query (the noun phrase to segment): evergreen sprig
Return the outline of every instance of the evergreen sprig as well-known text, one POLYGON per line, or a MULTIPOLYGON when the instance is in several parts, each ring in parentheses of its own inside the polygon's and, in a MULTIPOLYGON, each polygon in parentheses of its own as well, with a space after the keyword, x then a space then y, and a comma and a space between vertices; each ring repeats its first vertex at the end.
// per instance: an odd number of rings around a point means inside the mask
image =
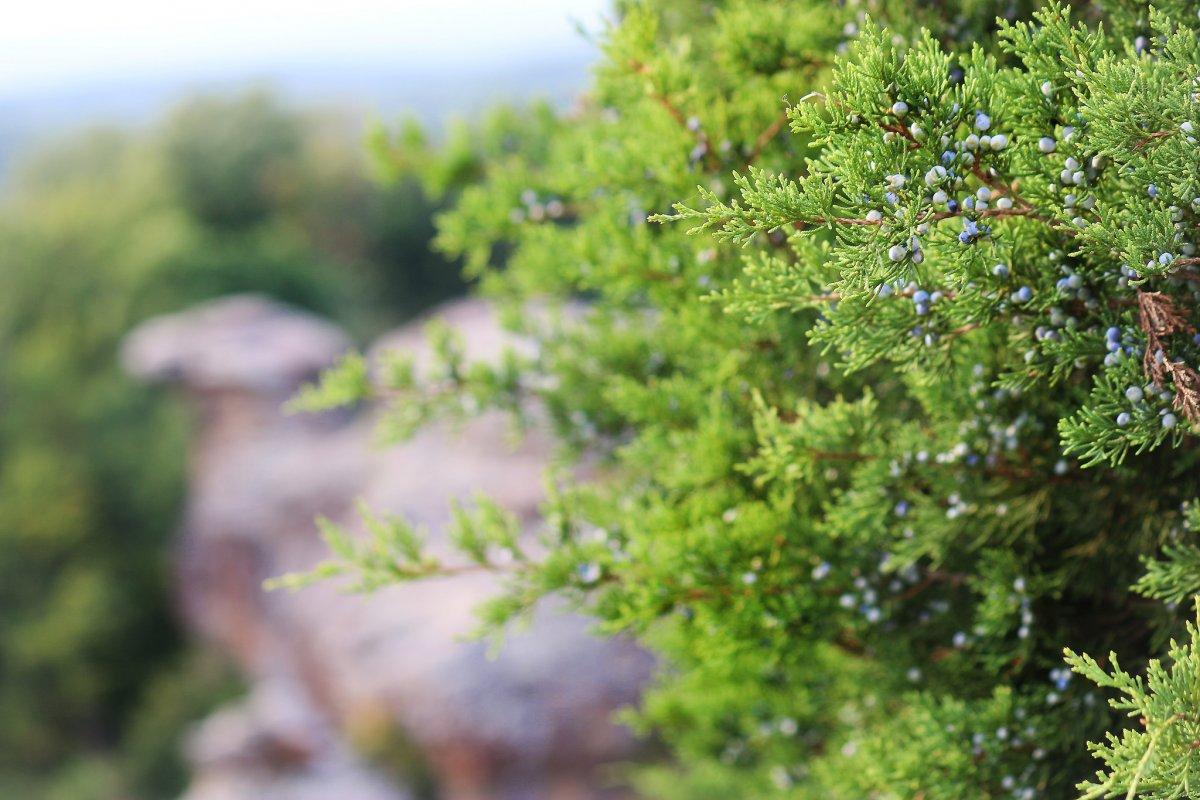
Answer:
POLYGON ((1073 670, 1102 687, 1116 691, 1117 695, 1109 701, 1112 707, 1135 721, 1135 727, 1125 728, 1120 734, 1108 733, 1103 743, 1089 743, 1089 748, 1105 765, 1105 769, 1097 773, 1096 780, 1079 783, 1082 798, 1139 797, 1160 800, 1195 796, 1200 786, 1200 715, 1200 633, 1194 623, 1187 623, 1188 642, 1172 642, 1168 651, 1169 667, 1154 658, 1149 662, 1144 675, 1132 675, 1118 666, 1115 653, 1110 655, 1111 668, 1102 667, 1094 658, 1067 650, 1066 657, 1073 670))
MULTIPOLYGON (((662 657, 663 672, 630 722, 670 745, 672 762, 641 772, 638 786, 661 798, 1011 798, 1200 796, 1195 780, 1197 633, 1175 607, 1200 590, 1194 499, 1199 496, 1200 326, 1200 143, 1200 24, 1195 3, 854 2, 623 0, 602 39, 604 58, 589 96, 573 113, 480 127, 445 157, 474 165, 441 224, 441 247, 460 258, 538 350, 530 358, 472 367, 449 346, 426 377, 401 367, 390 389, 402 434, 429 420, 494 406, 543 412, 571 455, 588 454, 591 477, 553 481, 538 548, 524 550, 514 528, 490 512, 455 529, 460 548, 473 561, 508 552, 507 590, 482 612, 494 631, 550 594, 566 594, 610 631, 635 634, 662 657), (1061 661, 1066 644, 1070 666, 1121 697, 1111 709, 1061 661), (1075 653, 1120 653, 1129 671, 1097 661, 1075 653)), ((378 145, 398 163, 443 176, 425 144, 405 158, 407 134, 378 145)))

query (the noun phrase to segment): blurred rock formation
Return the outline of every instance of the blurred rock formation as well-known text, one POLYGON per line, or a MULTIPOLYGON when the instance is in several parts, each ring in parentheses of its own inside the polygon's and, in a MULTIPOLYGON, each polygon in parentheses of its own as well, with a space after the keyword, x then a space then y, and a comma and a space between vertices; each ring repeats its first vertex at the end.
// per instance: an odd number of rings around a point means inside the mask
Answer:
MULTIPOLYGON (((627 641, 594 639, 585 620, 552 607, 541 608, 530 628, 511 635, 495 659, 489 659, 482 643, 461 641, 474 625, 473 607, 496 591, 495 577, 477 573, 399 586, 368 596, 348 595, 329 583, 295 593, 261 591, 263 579, 311 566, 326 554, 312 520, 320 513, 354 528, 353 502, 362 498, 375 510, 402 515, 430 531, 433 545, 449 518, 450 500, 484 492, 534 526, 550 442, 535 433, 514 448, 505 418, 487 414, 454 432, 434 425, 400 446, 378 447, 372 412, 285 416, 280 407, 293 391, 351 346, 343 334, 329 323, 258 296, 239 296, 149 322, 130 335, 123 356, 129 371, 148 380, 177 382, 196 403, 200 417, 192 458, 189 500, 178 548, 179 603, 188 625, 237 661, 253 689, 240 706, 216 713, 193 734, 189 754, 197 773, 187 800, 398 800, 409 796, 407 788, 389 785, 348 748, 406 751, 414 788, 423 772, 443 800, 580 800, 610 796, 603 765, 637 754, 631 735, 610 721, 612 710, 634 701, 650 670, 650 657, 627 641)), ((498 353, 504 336, 487 305, 473 300, 450 304, 438 313, 464 335, 469 358, 489 358, 498 353)), ((424 348, 420 321, 382 338, 378 347, 424 348)))

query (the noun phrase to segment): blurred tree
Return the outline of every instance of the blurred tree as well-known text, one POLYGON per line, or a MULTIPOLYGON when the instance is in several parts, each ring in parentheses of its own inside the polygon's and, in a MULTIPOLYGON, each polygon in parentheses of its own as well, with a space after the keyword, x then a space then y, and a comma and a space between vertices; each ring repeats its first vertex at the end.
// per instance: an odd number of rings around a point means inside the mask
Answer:
POLYGON ((178 109, 169 120, 165 132, 165 146, 171 180, 185 210, 202 222, 214 227, 236 229, 262 222, 280 209, 294 203, 300 186, 301 134, 295 118, 266 94, 254 93, 233 104, 220 97, 201 97, 178 109))
POLYGON ((120 371, 114 357, 122 335, 144 317, 229 292, 260 291, 333 317, 361 336, 458 291, 457 270, 428 252, 431 208, 415 184, 377 190, 366 174, 357 137, 334 117, 299 115, 260 93, 238 98, 204 98, 185 104, 149 133, 102 131, 68 139, 17 167, 0 216, 0 479, 0 796, 38 798, 169 797, 180 789, 182 775, 172 743, 182 725, 228 692, 228 677, 219 668, 195 666, 170 615, 167 546, 183 490, 183 453, 188 429, 186 413, 169 399, 132 384, 120 371))

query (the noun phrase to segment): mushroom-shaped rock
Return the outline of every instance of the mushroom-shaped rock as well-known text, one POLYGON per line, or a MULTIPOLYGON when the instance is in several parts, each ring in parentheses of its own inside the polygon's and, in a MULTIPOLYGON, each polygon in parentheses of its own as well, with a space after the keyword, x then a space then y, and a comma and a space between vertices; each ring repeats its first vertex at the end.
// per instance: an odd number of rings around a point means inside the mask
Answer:
POLYGON ((285 395, 312 378, 352 346, 339 328, 313 315, 288 307, 261 295, 240 295, 215 300, 181 313, 155 318, 143 324, 127 337, 121 356, 127 372, 148 380, 183 382, 196 391, 238 390, 285 395))
POLYGON ((186 744, 187 755, 198 775, 182 800, 374 800, 408 800, 409 796, 364 764, 331 734, 328 724, 309 704, 305 693, 286 679, 276 677, 255 686, 244 700, 216 712, 193 729, 186 744))
MULTIPOLYGON (((485 414, 455 430, 433 424, 397 446, 380 448, 372 427, 375 410, 332 420, 281 413, 280 403, 300 382, 333 361, 346 348, 345 337, 321 320, 258 297, 225 300, 146 324, 131 336, 125 357, 132 370, 147 377, 180 381, 205 409, 195 443, 188 508, 180 552, 183 605, 194 626, 232 654, 255 683, 295 677, 295 691, 342 731, 393 730, 423 757, 446 800, 523 797, 580 799, 606 797, 602 766, 637 753, 632 736, 609 718, 614 710, 635 701, 651 670, 651 657, 628 641, 595 638, 587 620, 549 602, 490 659, 481 644, 461 640, 475 626, 474 608, 501 588, 493 575, 474 573, 395 586, 368 596, 348 595, 327 582, 298 592, 261 593, 262 579, 310 567, 327 555, 312 518, 327 515, 353 533, 362 529, 353 504, 360 497, 375 511, 400 515, 427 530, 431 546, 446 553, 445 529, 452 504, 483 493, 518 516, 533 534, 551 442, 536 430, 514 447, 508 421, 499 413, 485 414)), ((532 352, 528 343, 502 332, 492 309, 480 301, 462 301, 437 310, 462 336, 469 359, 494 359, 509 345, 532 352)), ((400 347, 429 363, 420 320, 384 337, 370 352, 400 347)), ((275 737, 284 752, 304 752, 289 737, 275 737)))

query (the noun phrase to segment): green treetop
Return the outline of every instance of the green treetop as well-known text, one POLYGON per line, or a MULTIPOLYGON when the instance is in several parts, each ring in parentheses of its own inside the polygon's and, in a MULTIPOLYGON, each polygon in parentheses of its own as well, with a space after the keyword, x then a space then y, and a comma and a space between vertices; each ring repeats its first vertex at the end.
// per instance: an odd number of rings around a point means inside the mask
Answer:
MULTIPOLYGON (((620 3, 587 101, 567 116, 500 117, 450 153, 455 172, 472 176, 441 224, 440 240, 501 304, 583 304, 583 313, 510 316, 541 345, 536 358, 495 367, 463 365, 452 338, 443 338, 444 371, 421 379, 400 360, 383 380, 403 432, 438 414, 538 398, 570 452, 602 453, 607 465, 583 482, 555 475, 546 507, 546 556, 500 560, 510 588, 484 611, 487 624, 498 627, 550 592, 571 595, 609 631, 634 633, 663 656, 661 676, 631 720, 672 746, 671 765, 638 773, 647 795, 671 798, 937 798, 1200 797, 1200 665, 1190 600, 1200 588, 1199 515, 1185 504, 1199 495, 1200 339, 1196 339, 1200 187, 1200 23, 1195 2, 1038 4, 1003 2, 690 2, 620 3)), ((413 538, 393 531, 359 551, 348 541, 323 573, 366 568, 376 583, 436 572, 426 555, 387 544, 413 538)), ((487 565, 493 551, 512 548, 510 528, 490 509, 460 517, 468 552, 487 565)), ((351 361, 300 402, 310 406, 375 392, 351 361)), ((396 140, 380 148, 389 163, 412 163, 411 142, 396 140)), ((435 178, 449 167, 419 158, 435 178)))

